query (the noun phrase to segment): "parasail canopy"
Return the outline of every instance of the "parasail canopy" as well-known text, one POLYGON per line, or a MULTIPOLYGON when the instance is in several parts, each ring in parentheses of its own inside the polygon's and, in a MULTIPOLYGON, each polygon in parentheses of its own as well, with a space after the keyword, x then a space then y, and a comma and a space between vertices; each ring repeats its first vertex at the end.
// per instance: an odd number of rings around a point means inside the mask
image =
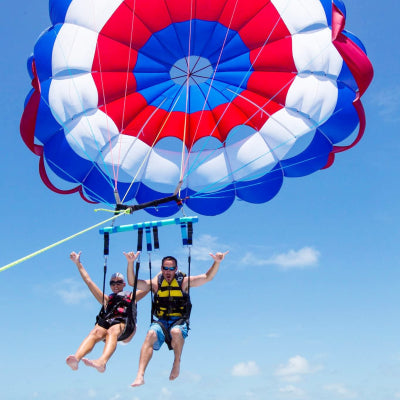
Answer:
MULTIPOLYGON (((200 214, 213 215, 225 212, 237 198, 252 203, 266 203, 278 193, 285 177, 298 177, 310 174, 332 164, 335 153, 351 147, 337 145, 358 130, 353 146, 364 133, 365 118, 360 99, 372 79, 373 71, 361 41, 345 30, 345 8, 340 0, 50 0, 49 6, 52 25, 38 39, 28 63, 33 88, 27 97, 21 123, 21 134, 28 147, 40 157, 40 174, 46 186, 59 193, 79 192, 86 201, 115 204, 117 192, 123 203, 146 202, 171 195, 181 181, 180 196, 188 207, 200 214)), ((179 207, 173 202, 147 212, 161 217, 173 215, 179 207)))

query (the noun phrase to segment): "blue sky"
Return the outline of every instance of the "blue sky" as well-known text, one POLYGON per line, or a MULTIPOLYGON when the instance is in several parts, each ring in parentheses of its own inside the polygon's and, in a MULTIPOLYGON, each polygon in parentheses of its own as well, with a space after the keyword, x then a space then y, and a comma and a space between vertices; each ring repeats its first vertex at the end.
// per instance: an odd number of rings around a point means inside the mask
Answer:
MULTIPOLYGON (((94 230, 12 268, 0 273, 1 311, 0 371, 3 399, 89 399, 120 400, 168 399, 329 400, 351 399, 370 400, 400 400, 399 286, 400 276, 398 250, 399 226, 399 143, 396 137, 400 121, 400 51, 397 44, 398 2, 391 0, 384 2, 347 0, 347 28, 362 39, 375 69, 375 77, 363 100, 367 118, 367 128, 363 140, 353 149, 338 156, 333 167, 304 178, 287 180, 279 194, 268 204, 254 206, 238 203, 222 216, 201 218, 195 229, 195 245, 193 249, 193 273, 202 273, 212 264, 208 252, 231 250, 215 280, 206 286, 192 290, 192 329, 184 349, 181 375, 174 383, 168 381, 173 356, 164 348, 154 355, 146 375, 146 386, 134 389, 129 387, 136 374, 140 350, 150 319, 150 298, 139 302, 139 328, 135 338, 128 346, 119 346, 103 375, 83 366, 74 373, 63 362, 77 347, 93 325, 99 306, 81 281, 75 266, 68 257, 71 250, 82 250, 82 260, 93 279, 101 286, 103 268, 102 237, 94 230)), ((107 218, 108 214, 94 212, 95 207, 84 203, 78 196, 60 196, 48 190, 39 179, 37 159, 24 145, 19 135, 19 122, 25 96, 30 88, 25 63, 40 32, 49 25, 46 1, 8 2, 2 6, 0 29, 1 63, 1 117, 3 145, 1 191, 1 215, 3 230, 1 242, 0 265, 4 265, 107 218)), ((156 266, 164 254, 176 255, 184 270, 186 254, 180 243, 180 233, 177 227, 164 227, 160 233, 161 251, 151 256, 156 266)), ((108 270, 125 272, 126 264, 122 252, 135 248, 135 235, 125 234, 112 236, 108 270)), ((129 223, 153 219, 140 211, 122 222, 129 223)), ((91 355, 96 358, 102 348, 100 344, 91 355)), ((144 267, 142 277, 148 273, 144 267)))

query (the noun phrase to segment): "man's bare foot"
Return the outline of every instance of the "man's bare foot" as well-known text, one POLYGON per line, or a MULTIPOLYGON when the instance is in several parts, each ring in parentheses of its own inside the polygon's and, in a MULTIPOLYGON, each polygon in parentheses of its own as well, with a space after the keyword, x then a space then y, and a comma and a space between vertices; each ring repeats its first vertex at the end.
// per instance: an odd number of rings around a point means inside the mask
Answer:
POLYGON ((174 380, 179 376, 180 370, 180 362, 174 362, 170 375, 169 380, 174 380))
POLYGON ((97 371, 101 373, 105 372, 106 368, 106 366, 104 363, 100 362, 97 360, 91 360, 84 358, 82 360, 86 366, 89 366, 97 369, 97 371))
POLYGON ((78 366, 79 360, 73 355, 71 355, 67 357, 66 360, 67 365, 73 370, 75 371, 78 370, 78 366))
POLYGON ((135 380, 131 385, 133 387, 137 387, 142 385, 145 384, 144 377, 142 376, 137 376, 135 380))

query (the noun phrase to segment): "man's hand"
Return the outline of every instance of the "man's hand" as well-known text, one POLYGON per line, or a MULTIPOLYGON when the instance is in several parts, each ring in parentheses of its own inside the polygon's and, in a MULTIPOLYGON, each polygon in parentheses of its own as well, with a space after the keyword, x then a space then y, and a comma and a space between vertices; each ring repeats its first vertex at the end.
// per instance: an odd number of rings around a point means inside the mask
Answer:
POLYGON ((140 253, 140 251, 139 250, 136 254, 133 252, 129 252, 127 253, 123 252, 129 264, 130 263, 134 263, 135 260, 139 257, 140 253))
POLYGON ((229 252, 230 251, 226 251, 225 253, 218 252, 214 255, 215 254, 209 253, 209 254, 213 259, 216 262, 221 262, 229 252))

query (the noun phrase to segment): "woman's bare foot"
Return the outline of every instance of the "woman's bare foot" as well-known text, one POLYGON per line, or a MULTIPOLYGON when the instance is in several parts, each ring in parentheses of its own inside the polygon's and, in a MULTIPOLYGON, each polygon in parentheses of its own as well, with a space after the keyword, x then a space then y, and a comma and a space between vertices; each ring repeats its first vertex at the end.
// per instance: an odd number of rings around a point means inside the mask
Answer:
POLYGON ((75 371, 79 369, 78 368, 79 360, 73 355, 71 355, 67 357, 66 362, 69 367, 73 370, 75 371))
POLYGON ((97 371, 101 373, 105 372, 106 368, 106 366, 104 363, 100 362, 97 360, 91 360, 84 358, 82 360, 86 366, 89 366, 97 369, 97 371))

